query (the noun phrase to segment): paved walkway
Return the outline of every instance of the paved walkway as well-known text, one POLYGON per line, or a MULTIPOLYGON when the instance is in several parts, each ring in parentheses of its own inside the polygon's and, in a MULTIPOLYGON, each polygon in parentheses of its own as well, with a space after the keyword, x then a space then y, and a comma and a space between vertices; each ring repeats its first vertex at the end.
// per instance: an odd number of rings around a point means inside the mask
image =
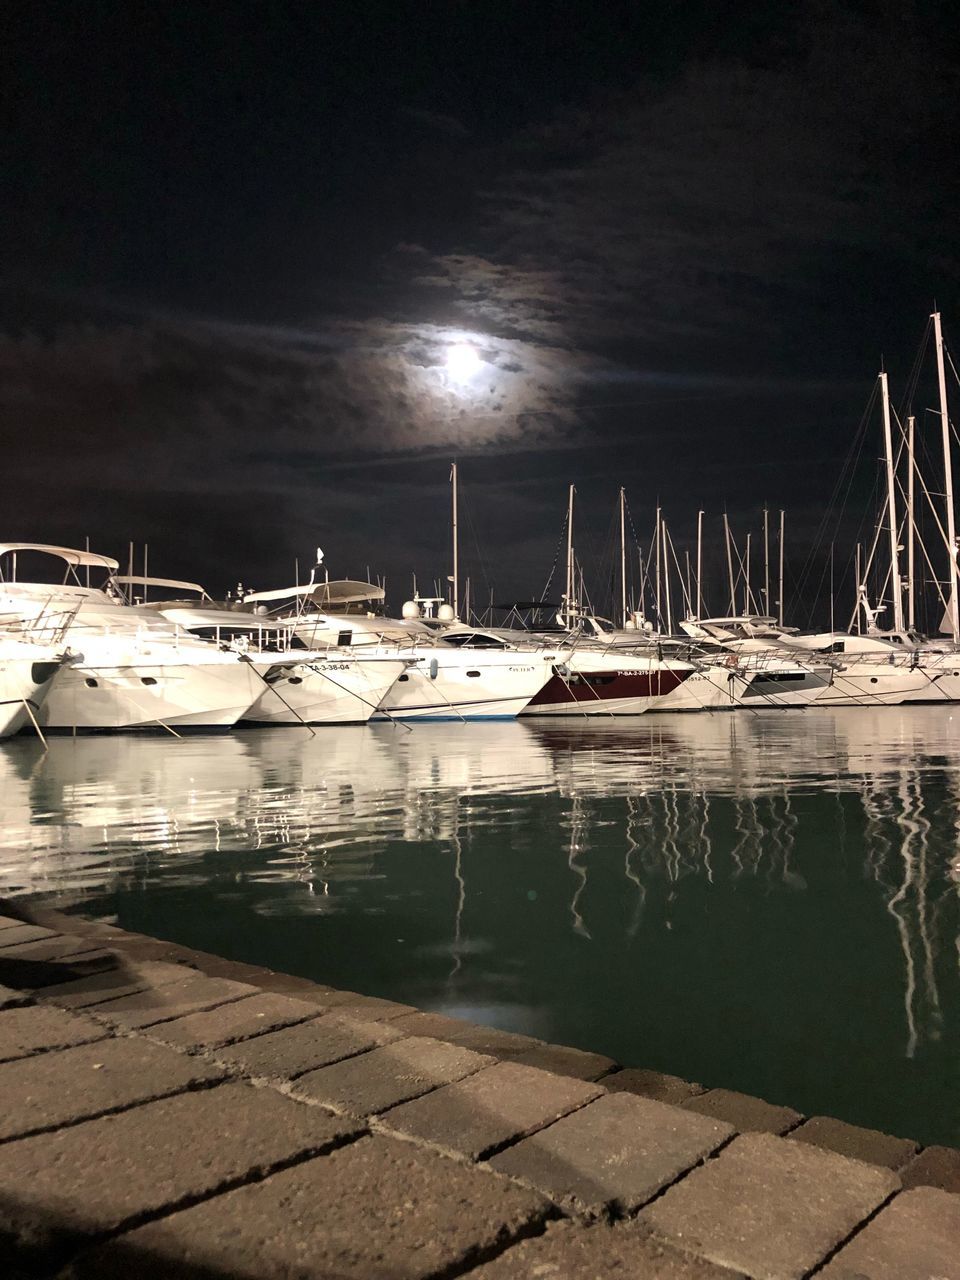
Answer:
POLYGON ((610 1059, 238 964, 91 922, 47 914, 28 924, 10 914, 0 918, 0 1271, 3 1276, 333 1278, 470 1278, 474 1280, 719 1280, 821 1276, 826 1280, 960 1280, 960 1151, 915 1143, 647 1071, 622 1068, 610 1059))

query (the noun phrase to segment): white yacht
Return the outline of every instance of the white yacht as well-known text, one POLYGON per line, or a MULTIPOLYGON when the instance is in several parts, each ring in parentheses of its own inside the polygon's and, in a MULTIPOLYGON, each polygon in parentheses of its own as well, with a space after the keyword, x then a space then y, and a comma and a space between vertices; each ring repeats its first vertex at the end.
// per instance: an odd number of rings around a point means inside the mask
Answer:
POLYGON ((380 703, 376 718, 447 720, 479 720, 511 718, 519 714, 552 675, 551 665, 557 659, 542 652, 495 644, 464 645, 451 642, 430 627, 406 605, 402 619, 379 616, 370 606, 382 603, 385 592, 372 584, 353 581, 327 582, 246 595, 246 603, 295 602, 287 617, 294 621, 294 634, 312 650, 332 646, 343 660, 349 656, 386 659, 403 664, 400 672, 380 703))
MULTIPOLYGON (((268 724, 364 724, 378 711, 385 696, 409 664, 404 659, 390 654, 345 652, 337 647, 311 650, 296 633, 298 620, 279 618, 242 609, 203 607, 204 595, 196 605, 183 601, 153 603, 150 608, 172 624, 227 651, 237 652, 255 665, 262 681, 262 691, 242 716, 243 723, 268 724)), ((150 580, 154 589, 175 588, 202 590, 194 584, 150 580)), ((248 598, 252 605, 260 598, 253 592, 248 598)))
POLYGON ((119 566, 114 559, 94 553, 45 544, 0 543, 0 627, 22 619, 39 639, 48 630, 62 632, 69 658, 37 711, 38 722, 45 728, 69 730, 167 729, 171 730, 225 728, 234 724, 263 692, 263 681, 252 665, 235 652, 225 652, 158 618, 128 607, 113 591, 88 585, 90 572, 114 574, 119 566), (66 567, 60 583, 21 579, 17 563, 37 555, 58 561, 66 567))

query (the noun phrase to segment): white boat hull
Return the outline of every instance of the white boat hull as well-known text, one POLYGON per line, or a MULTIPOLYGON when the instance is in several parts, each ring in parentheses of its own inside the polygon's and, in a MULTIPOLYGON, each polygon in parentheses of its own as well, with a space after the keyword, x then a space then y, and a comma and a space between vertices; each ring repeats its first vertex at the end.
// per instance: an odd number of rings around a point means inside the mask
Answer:
POLYGON ((43 727, 60 730, 118 730, 164 728, 229 728, 237 722, 263 690, 263 681, 253 664, 223 655, 223 662, 196 660, 149 661, 115 665, 82 663, 65 668, 41 707, 37 718, 43 727))
POLYGON ((399 660, 361 658, 345 660, 317 659, 301 665, 274 669, 266 678, 268 685, 243 716, 244 722, 279 725, 366 723, 377 711, 381 703, 407 665, 399 660))
POLYGON ((37 715, 55 680, 61 673, 61 660, 41 650, 23 657, 0 655, 0 739, 14 735, 31 722, 31 711, 37 715))
POLYGON ((417 652, 416 660, 398 678, 382 701, 380 718, 407 720, 474 720, 515 718, 551 677, 551 667, 537 657, 518 653, 458 650, 427 650, 417 652))

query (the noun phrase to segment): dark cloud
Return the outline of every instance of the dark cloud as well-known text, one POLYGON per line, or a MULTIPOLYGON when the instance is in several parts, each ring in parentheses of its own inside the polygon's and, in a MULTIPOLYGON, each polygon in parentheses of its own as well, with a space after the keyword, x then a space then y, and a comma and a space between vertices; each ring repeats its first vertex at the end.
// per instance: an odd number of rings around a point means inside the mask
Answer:
POLYGON ((795 528, 812 537, 884 350, 895 386, 907 371, 934 295, 956 316, 960 270, 952 215, 959 195, 952 156, 960 88, 941 36, 951 16, 937 5, 805 5, 748 14, 738 5, 576 7, 561 21, 554 6, 451 6, 446 20, 425 25, 419 5, 369 23, 321 6, 300 22, 284 3, 258 33, 202 13, 57 28, 24 34, 12 77, 23 112, 7 168, 0 414, 17 446, 8 452, 9 533, 71 540, 71 530, 164 538, 186 563, 191 536, 204 572, 267 578, 331 532, 353 572, 386 552, 388 574, 430 573, 429 548, 444 546, 446 456, 465 457, 489 560, 526 595, 551 557, 567 480, 578 480, 584 512, 607 509, 620 482, 633 490, 638 525, 648 526, 658 500, 688 529, 699 506, 755 522, 763 501, 790 506, 795 528), (464 341, 480 356, 479 370, 459 380, 446 368, 446 351, 464 341))

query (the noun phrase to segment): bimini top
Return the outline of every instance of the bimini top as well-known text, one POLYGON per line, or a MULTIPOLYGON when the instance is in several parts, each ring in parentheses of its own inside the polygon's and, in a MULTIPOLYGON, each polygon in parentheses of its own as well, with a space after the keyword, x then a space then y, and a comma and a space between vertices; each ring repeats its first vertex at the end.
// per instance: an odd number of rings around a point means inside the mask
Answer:
POLYGON ((261 602, 303 597, 310 597, 314 603, 320 606, 385 600, 385 589, 366 582, 347 580, 310 584, 267 591, 247 593, 244 597, 244 602, 261 602))
POLYGON ((207 596, 205 589, 198 584, 176 580, 134 575, 114 575, 112 581, 119 585, 124 585, 165 588, 199 594, 203 597, 207 596))
POLYGON ((86 551, 54 545, 25 543, 0 543, 0 556, 7 554, 15 554, 19 552, 35 552, 47 554, 61 559, 71 566, 100 567, 113 572, 119 568, 119 562, 113 558, 86 551))

